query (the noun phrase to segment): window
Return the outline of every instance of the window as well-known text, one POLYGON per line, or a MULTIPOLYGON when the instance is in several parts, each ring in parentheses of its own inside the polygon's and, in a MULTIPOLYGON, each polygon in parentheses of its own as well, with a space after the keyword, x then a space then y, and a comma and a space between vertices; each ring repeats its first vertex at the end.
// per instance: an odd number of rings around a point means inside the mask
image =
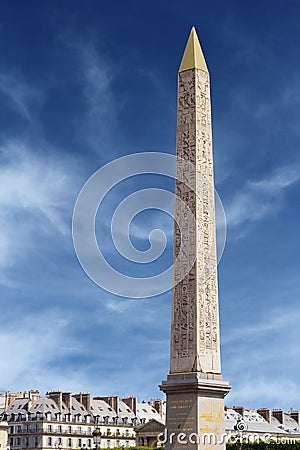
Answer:
POLYGON ((72 447, 72 439, 70 438, 68 438, 67 445, 69 448, 72 447))
POLYGON ((89 428, 88 426, 87 430, 90 435, 92 431, 90 426, 89 428))
POLYGON ((21 431, 21 425, 17 425, 16 430, 17 433, 20 433, 21 431))
POLYGON ((58 432, 62 433, 60 432, 62 432, 62 427, 60 424, 58 427, 58 432))
POLYGON ((129 447, 129 441, 126 441, 125 443, 125 447, 129 447))
POLYGON ((24 443, 25 448, 28 448, 29 446, 29 439, 30 438, 26 437, 25 436, 24 443))
POLYGON ((34 447, 38 447, 38 437, 35 437, 34 440, 34 447))
POLYGON ((118 440, 116 440, 116 447, 120 447, 120 441, 118 440))
POLYGON ((48 425, 47 430, 49 432, 53 431, 52 430, 52 425, 48 425))
POLYGON ((88 439, 87 442, 87 447, 90 448, 92 447, 91 439, 88 439))
POLYGON ((80 426, 77 427, 77 432, 80 433, 82 432, 82 427, 80 426))
POLYGON ((107 448, 111 448, 111 441, 109 440, 107 440, 107 448))
POLYGON ((72 433, 72 426, 68 426, 68 433, 72 433))
POLYGON ((79 449, 82 445, 82 440, 80 437, 77 441, 77 447, 79 447, 79 449))
POLYGON ((107 435, 111 435, 111 430, 109 429, 107 429, 107 435))
POLYGON ((52 438, 50 437, 48 437, 47 442, 48 447, 51 447, 52 445, 52 438))

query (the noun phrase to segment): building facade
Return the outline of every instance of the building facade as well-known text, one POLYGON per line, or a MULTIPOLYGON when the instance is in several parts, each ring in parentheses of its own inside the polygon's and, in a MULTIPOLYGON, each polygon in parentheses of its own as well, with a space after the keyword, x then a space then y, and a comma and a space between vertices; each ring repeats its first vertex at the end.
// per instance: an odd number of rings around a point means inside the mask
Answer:
POLYGON ((161 419, 159 414, 153 406, 145 402, 139 403, 135 397, 131 397, 122 399, 116 396, 100 397, 91 398, 89 393, 72 394, 71 392, 53 391, 41 397, 37 391, 29 391, 7 400, 1 413, 2 419, 8 422, 8 445, 11 450, 36 449, 88 449, 97 447, 101 448, 130 447, 135 446, 136 441, 135 432, 135 427, 144 424, 152 419, 161 419), (98 442, 94 443, 95 430, 97 430, 98 442))

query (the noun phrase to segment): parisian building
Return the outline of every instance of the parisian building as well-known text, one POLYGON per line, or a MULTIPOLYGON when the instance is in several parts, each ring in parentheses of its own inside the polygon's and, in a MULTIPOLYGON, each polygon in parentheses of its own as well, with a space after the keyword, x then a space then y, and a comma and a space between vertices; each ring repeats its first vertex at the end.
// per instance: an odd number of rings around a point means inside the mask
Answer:
MULTIPOLYGON (((52 391, 41 397, 38 391, 25 391, 27 392, 14 394, 8 393, 2 395, 2 408, 0 412, 3 428, 7 430, 7 445, 10 450, 37 449, 79 449, 127 447, 136 446, 135 428, 153 419, 162 420, 160 414, 150 403, 138 402, 136 397, 120 398, 116 396, 101 397, 97 396, 92 398, 89 393, 72 394, 71 392, 52 391)), ((6 448, 5 440, 3 436, 3 448, 6 448)))

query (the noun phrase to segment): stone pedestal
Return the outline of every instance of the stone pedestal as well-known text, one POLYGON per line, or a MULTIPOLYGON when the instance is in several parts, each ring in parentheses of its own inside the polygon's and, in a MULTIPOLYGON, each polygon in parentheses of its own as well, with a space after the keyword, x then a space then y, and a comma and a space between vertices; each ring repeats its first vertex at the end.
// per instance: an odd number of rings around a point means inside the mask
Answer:
POLYGON ((196 373, 169 374, 167 381, 163 381, 160 389, 166 394, 167 402, 167 412, 165 438, 165 450, 178 449, 192 450, 205 449, 212 449, 225 450, 224 407, 224 398, 231 388, 227 383, 221 380, 211 379, 203 379, 196 373))

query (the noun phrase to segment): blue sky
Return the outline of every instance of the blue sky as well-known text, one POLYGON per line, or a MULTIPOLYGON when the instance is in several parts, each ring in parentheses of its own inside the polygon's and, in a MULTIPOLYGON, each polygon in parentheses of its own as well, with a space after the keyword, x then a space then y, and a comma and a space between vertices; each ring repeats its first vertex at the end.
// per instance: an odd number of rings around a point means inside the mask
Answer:
MULTIPOLYGON (((226 212, 228 231, 226 247, 219 268, 223 374, 233 387, 225 403, 257 407, 300 408, 299 293, 299 187, 300 94, 299 29, 300 5, 298 1, 263 1, 241 2, 237 0, 201 2, 131 1, 20 1, 2 2, 0 14, 0 184, 0 357, 1 363, 0 390, 39 389, 43 392, 55 388, 89 391, 96 395, 137 395, 141 400, 160 396, 157 386, 167 375, 169 364, 170 292, 154 298, 139 300, 118 298, 94 285, 80 267, 73 248, 71 230, 72 214, 76 199, 84 183, 100 167, 116 158, 135 152, 150 151, 175 153, 176 92, 177 70, 191 26, 196 26, 211 75, 216 186, 226 212)), ((157 262, 156 271, 172 262, 172 222, 167 215, 153 211, 137 218, 132 230, 132 240, 141 251, 147 248, 149 230, 162 226, 169 240, 164 259, 157 262)), ((107 231, 114 206, 127 194, 139 188, 160 184, 172 190, 172 183, 147 176, 114 191, 98 218, 100 230, 107 231)), ((108 258, 118 266, 118 256, 108 244, 108 258)))

